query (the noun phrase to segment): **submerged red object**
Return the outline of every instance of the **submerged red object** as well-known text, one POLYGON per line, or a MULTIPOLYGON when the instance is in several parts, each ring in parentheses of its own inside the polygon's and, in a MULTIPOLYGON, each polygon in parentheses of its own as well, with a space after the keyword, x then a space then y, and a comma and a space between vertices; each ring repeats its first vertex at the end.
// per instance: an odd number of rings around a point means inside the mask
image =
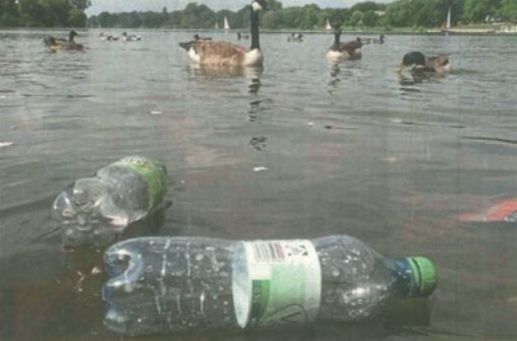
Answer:
POLYGON ((517 198, 501 201, 485 210, 484 212, 476 213, 464 213, 459 216, 460 221, 465 222, 517 222, 517 198))

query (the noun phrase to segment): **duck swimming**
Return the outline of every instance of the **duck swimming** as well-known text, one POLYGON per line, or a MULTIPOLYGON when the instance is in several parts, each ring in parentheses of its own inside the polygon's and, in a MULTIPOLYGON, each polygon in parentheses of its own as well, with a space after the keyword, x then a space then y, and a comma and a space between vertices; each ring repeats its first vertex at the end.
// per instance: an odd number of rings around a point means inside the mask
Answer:
POLYGON ((190 58, 194 61, 200 64, 226 66, 259 66, 263 64, 263 54, 260 48, 259 39, 259 12, 267 7, 265 0, 253 0, 250 10, 251 36, 251 45, 249 49, 232 43, 221 41, 212 41, 194 40, 186 42, 181 42, 179 45, 187 51, 190 58))
POLYGON ((303 40, 303 34, 299 33, 294 33, 293 31, 289 37, 288 35, 287 41, 290 42, 302 42, 303 40))
POLYGON ((122 35, 122 40, 125 41, 129 42, 134 41, 140 41, 142 38, 138 35, 129 35, 125 32, 123 32, 122 35))
POLYGON ((101 40, 108 41, 115 41, 119 40, 119 37, 115 35, 111 34, 106 34, 103 32, 102 31, 99 35, 99 37, 101 40))
POLYGON ((399 72, 401 72, 404 68, 408 67, 412 67, 410 72, 419 73, 430 73, 443 74, 449 72, 451 68, 451 64, 449 58, 446 56, 441 55, 426 58, 424 54, 417 51, 405 53, 402 62, 400 65, 399 72))
POLYGON ((50 50, 55 51, 60 49, 67 50, 83 50, 84 46, 75 42, 74 38, 79 35, 75 30, 70 31, 68 40, 62 39, 57 39, 52 36, 49 36, 43 39, 46 46, 48 46, 50 50))
POLYGON ((334 33, 334 42, 332 46, 328 50, 326 56, 329 61, 333 62, 337 62, 347 60, 352 60, 361 59, 362 55, 361 49, 363 45, 360 37, 356 38, 356 40, 345 43, 340 43, 340 37, 341 31, 337 29, 334 33))

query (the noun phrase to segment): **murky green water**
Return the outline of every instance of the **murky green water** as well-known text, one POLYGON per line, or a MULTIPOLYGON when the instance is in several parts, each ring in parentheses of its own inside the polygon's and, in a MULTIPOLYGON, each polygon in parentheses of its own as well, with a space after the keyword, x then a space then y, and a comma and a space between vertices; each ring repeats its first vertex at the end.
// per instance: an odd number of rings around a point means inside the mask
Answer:
MULTIPOLYGON (((0 32, 0 142, 15 143, 0 148, 0 339, 31 340, 120 340, 101 325, 105 307, 98 296, 103 277, 89 275, 102 254, 93 252, 61 253, 57 228, 50 218, 51 201, 66 185, 125 155, 139 154, 163 161, 169 169, 171 209, 166 210, 161 235, 197 235, 232 239, 269 238, 309 238, 338 233, 354 235, 388 256, 424 255, 436 261, 441 279, 429 306, 400 307, 377 320, 359 324, 318 325, 288 330, 257 330, 242 334, 228 333, 180 335, 186 339, 319 340, 470 340, 474 339, 511 340, 517 338, 517 225, 494 223, 475 224, 459 222, 458 214, 477 211, 502 198, 517 197, 517 96, 517 37, 388 36, 385 45, 368 45, 363 48, 363 60, 328 66, 323 55, 332 42, 331 35, 306 35, 304 43, 286 43, 286 34, 263 34, 260 39, 266 58, 264 70, 240 75, 193 67, 176 43, 191 37, 192 33, 143 32, 141 43, 102 42, 95 31, 83 33, 76 39, 89 47, 84 53, 48 53, 41 42, 47 31, 0 32), (396 70, 404 52, 451 53, 454 71, 450 76, 416 82, 398 77, 396 70)), ((235 34, 212 33, 213 37, 237 41, 235 34)))

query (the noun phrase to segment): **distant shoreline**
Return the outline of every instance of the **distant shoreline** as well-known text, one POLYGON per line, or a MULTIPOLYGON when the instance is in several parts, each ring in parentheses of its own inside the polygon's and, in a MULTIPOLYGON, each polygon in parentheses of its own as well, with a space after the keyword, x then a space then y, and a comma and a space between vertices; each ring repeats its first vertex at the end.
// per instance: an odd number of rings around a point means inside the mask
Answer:
MULTIPOLYGON (((383 30, 379 28, 362 29, 342 28, 342 34, 373 35, 377 35, 381 34, 388 35, 453 35, 476 36, 480 35, 489 36, 512 36, 517 35, 517 31, 506 32, 504 31, 499 31, 495 28, 484 28, 463 26, 464 27, 453 28, 449 33, 436 28, 425 29, 403 28, 395 28, 388 30, 383 30)), ((71 27, 19 27, 7 28, 0 28, 0 32, 19 31, 27 31, 58 32, 71 30, 100 32, 101 31, 116 31, 149 32, 157 31, 168 32, 212 32, 232 34, 239 32, 247 32, 246 29, 233 29, 226 31, 219 29, 193 29, 157 28, 125 28, 121 27, 103 28, 83 27, 79 28, 71 27)), ((295 32, 306 34, 332 34, 332 31, 328 31, 323 29, 317 30, 283 29, 273 30, 261 29, 261 33, 276 34, 288 34, 295 32)))

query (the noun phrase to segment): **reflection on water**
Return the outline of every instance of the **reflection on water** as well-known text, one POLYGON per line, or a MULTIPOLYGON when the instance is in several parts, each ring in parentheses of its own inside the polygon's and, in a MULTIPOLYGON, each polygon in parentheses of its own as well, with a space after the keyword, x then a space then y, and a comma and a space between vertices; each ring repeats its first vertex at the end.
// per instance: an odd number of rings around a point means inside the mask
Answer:
POLYGON ((190 64, 188 67, 189 72, 194 76, 200 76, 212 78, 243 78, 248 80, 248 84, 249 92, 254 94, 258 93, 261 85, 260 78, 263 72, 263 66, 250 66, 232 65, 226 66, 214 65, 190 64))
POLYGON ((264 99, 262 100, 254 100, 249 103, 248 118, 249 121, 252 122, 256 121, 260 116, 263 113, 270 112, 270 105, 274 102, 270 99, 264 99))
POLYGON ((267 137, 266 137, 260 136, 262 137, 252 137, 249 143, 252 147, 258 151, 261 151, 265 149, 267 145, 267 137))
MULTIPOLYGON (((359 238, 384 254, 392 256, 424 255, 436 262, 441 279, 431 305, 425 309, 397 306, 372 321, 356 324, 320 324, 283 330, 227 331, 182 335, 185 339, 338 340, 345 338, 361 340, 412 340, 417 338, 460 340, 473 338, 516 339, 517 229, 492 223, 463 223, 459 218, 463 212, 477 212, 495 197, 514 197, 517 192, 517 166, 515 150, 517 68, 511 62, 517 48, 510 36, 390 36, 384 45, 365 44, 362 59, 329 66, 325 57, 332 35, 306 34, 303 44, 287 44, 284 35, 261 33, 265 62, 263 70, 205 68, 192 65, 177 43, 191 37, 191 32, 142 32, 143 40, 137 44, 111 43, 98 39, 98 32, 82 33, 79 41, 89 47, 84 53, 48 53, 42 43, 43 36, 68 32, 13 31, 0 33, 0 142, 12 142, 0 152, 0 338, 22 340, 115 339, 101 324, 105 309, 98 292, 103 279, 101 253, 93 249, 73 253, 61 251, 59 231, 50 217, 51 202, 66 184, 124 156, 139 154, 162 161, 170 171, 169 198, 173 203, 157 221, 147 221, 128 231, 127 237, 143 234, 217 237, 230 239, 309 238, 345 233, 359 238), (404 53, 415 49, 427 54, 450 53, 455 70, 444 78, 399 78, 397 68, 404 53)), ((213 31, 211 37, 236 42, 236 37, 213 31)), ((355 39, 351 34, 342 41, 355 39)))
POLYGON ((252 66, 230 65, 226 66, 206 64, 201 64, 193 63, 188 66, 188 69, 195 75, 201 75, 209 77, 244 77, 248 79, 255 79, 260 78, 263 72, 263 66, 252 66))
MULTIPOLYGON (((431 81, 440 82, 440 80, 447 77, 447 75, 443 74, 428 72, 413 72, 399 72, 399 84, 405 86, 415 85, 421 83, 425 81, 431 81)), ((416 88, 415 91, 419 91, 416 88)))
POLYGON ((330 85, 329 93, 334 93, 333 91, 337 86, 340 81, 340 80, 339 76, 341 71, 339 63, 334 63, 336 64, 331 64, 331 66, 330 75, 331 79, 328 84, 330 85))

